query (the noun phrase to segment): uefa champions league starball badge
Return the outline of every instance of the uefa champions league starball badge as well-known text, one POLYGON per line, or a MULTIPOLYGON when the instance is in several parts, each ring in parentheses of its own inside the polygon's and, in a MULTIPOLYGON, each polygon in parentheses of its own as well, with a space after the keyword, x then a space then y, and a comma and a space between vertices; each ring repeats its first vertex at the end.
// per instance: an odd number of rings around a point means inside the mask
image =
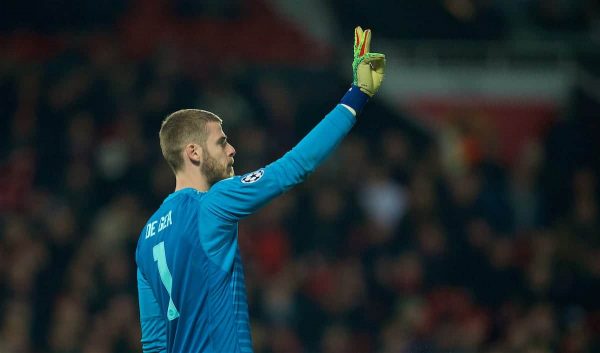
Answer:
POLYGON ((241 178, 241 182, 246 184, 253 183, 259 180, 264 174, 264 169, 259 169, 259 170, 249 173, 245 175, 241 178))

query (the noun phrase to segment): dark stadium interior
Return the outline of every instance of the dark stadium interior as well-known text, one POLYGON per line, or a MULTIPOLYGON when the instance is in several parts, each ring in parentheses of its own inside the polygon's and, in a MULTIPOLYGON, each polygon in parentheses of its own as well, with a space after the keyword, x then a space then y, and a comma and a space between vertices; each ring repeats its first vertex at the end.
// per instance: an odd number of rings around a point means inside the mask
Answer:
POLYGON ((521 38, 564 46, 578 70, 565 103, 533 130, 509 159, 497 152, 504 142, 494 129, 473 123, 478 113, 459 111, 449 124, 433 130, 407 110, 400 110, 378 97, 365 108, 352 132, 328 161, 302 184, 240 223, 239 240, 245 267, 254 345, 256 353, 299 352, 518 352, 600 352, 600 3, 592 0, 546 0, 310 1, 302 18, 331 13, 332 40, 321 40, 279 10, 294 1, 246 0, 8 1, 0 6, 0 353, 141 352, 134 253, 136 241, 147 218, 174 188, 174 179, 159 150, 158 129, 166 114, 185 107, 200 107, 217 113, 236 151, 236 174, 248 173, 278 158, 290 148, 338 102, 350 83, 352 29, 358 24, 374 29, 374 43, 403 43, 518 43, 521 38), (460 170, 447 163, 442 137, 457 130, 456 144, 465 147, 460 170))

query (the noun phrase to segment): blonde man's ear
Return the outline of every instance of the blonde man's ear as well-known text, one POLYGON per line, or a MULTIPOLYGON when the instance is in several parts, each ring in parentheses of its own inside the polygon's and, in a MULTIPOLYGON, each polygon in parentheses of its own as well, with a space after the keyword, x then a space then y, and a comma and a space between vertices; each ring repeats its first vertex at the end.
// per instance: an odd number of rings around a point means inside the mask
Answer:
POLYGON ((200 145, 196 144, 188 144, 184 149, 184 153, 186 158, 195 164, 200 164, 202 161, 203 157, 203 153, 202 148, 200 145))

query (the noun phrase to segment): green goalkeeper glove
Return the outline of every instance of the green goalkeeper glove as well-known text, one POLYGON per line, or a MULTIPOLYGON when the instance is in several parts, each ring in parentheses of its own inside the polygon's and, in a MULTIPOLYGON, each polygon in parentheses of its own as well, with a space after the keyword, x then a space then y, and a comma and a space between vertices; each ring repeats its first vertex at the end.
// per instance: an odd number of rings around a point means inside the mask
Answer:
POLYGON ((380 53, 370 53, 371 29, 364 30, 359 26, 355 28, 354 52, 353 69, 353 85, 358 86, 362 92, 371 97, 377 92, 384 78, 385 66, 385 55, 380 53))

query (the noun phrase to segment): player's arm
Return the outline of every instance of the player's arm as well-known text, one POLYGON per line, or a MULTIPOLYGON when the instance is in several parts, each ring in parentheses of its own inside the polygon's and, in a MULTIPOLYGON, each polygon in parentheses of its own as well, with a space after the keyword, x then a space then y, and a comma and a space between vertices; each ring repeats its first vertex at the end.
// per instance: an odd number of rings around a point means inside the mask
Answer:
POLYGON ((137 276, 140 312, 141 330, 142 338, 141 340, 143 353, 153 353, 166 352, 166 339, 167 335, 165 318, 160 311, 159 305, 151 289, 150 285, 138 268, 137 276))
POLYGON ((355 119, 351 112, 342 106, 338 106, 330 113, 295 147, 281 158, 267 166, 251 173, 223 180, 215 184, 204 197, 203 208, 224 221, 233 223, 255 211, 270 200, 295 185, 303 181, 334 148, 353 125, 355 119))
POLYGON ((322 163, 349 132, 356 120, 356 116, 367 102, 377 91, 383 79, 385 63, 385 55, 370 52, 371 31, 356 27, 355 32, 353 70, 353 84, 337 106, 302 139, 299 143, 281 158, 266 167, 243 176, 226 179, 215 184, 205 197, 204 208, 225 221, 234 222, 254 212, 268 201, 302 181, 322 163))

